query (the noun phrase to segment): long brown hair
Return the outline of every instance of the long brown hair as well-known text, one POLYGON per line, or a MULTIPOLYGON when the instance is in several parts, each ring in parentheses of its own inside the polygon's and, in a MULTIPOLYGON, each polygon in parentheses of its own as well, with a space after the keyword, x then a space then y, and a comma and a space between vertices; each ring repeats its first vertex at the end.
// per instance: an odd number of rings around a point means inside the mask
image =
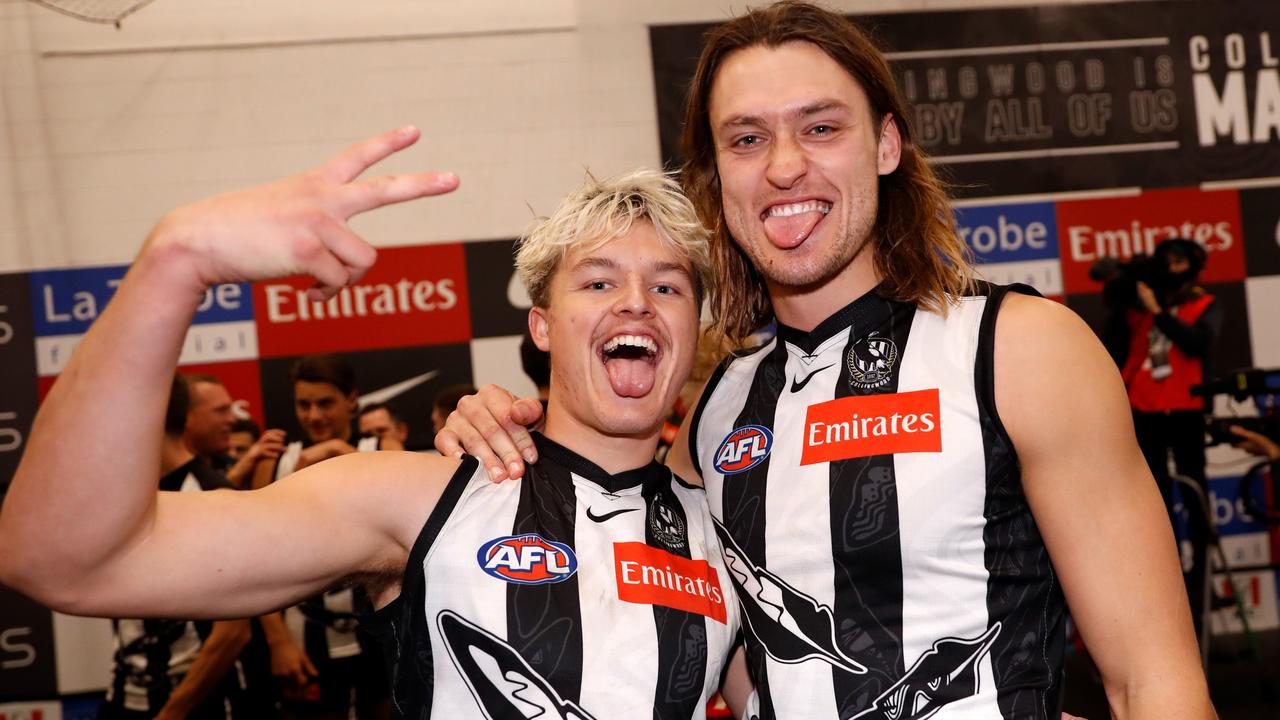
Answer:
POLYGON ((762 277, 730 237, 725 221, 709 114, 709 99, 716 73, 731 53, 754 46, 776 47, 795 40, 816 45, 854 77, 867 96, 876 128, 889 116, 901 135, 901 157, 896 171, 880 177, 877 215, 870 240, 876 269, 882 279, 881 292, 895 299, 917 303, 935 312, 945 312, 950 297, 969 292, 973 282, 972 255, 957 233, 945 188, 913 142, 904 104, 893 80, 886 58, 851 20, 809 3, 787 0, 747 14, 709 30, 689 91, 681 143, 685 161, 682 181, 704 224, 712 231, 713 281, 708 291, 714 324, 730 338, 741 340, 773 318, 773 309, 762 277))

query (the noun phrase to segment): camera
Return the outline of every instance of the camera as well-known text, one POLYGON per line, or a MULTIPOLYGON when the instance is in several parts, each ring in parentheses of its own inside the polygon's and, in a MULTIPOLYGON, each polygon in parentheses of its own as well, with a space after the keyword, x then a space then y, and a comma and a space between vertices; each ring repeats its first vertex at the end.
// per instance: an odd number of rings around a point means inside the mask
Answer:
POLYGON ((1137 296, 1137 283, 1141 282, 1150 287, 1161 305, 1167 305, 1171 297, 1188 283, 1195 280, 1204 266, 1207 258, 1206 250, 1196 242, 1183 238, 1171 238, 1158 243, 1152 255, 1136 254, 1126 262, 1106 255, 1090 266, 1089 279, 1105 284, 1104 297, 1107 303, 1114 307, 1143 307, 1137 296), (1185 261, 1185 269, 1177 272, 1171 270, 1171 261, 1174 257, 1185 261))
POLYGON ((1229 428, 1233 425, 1262 434, 1274 440, 1280 439, 1280 408, 1275 407, 1276 399, 1280 394, 1280 369, 1246 369, 1233 372, 1221 378, 1192 387, 1190 391, 1193 396, 1210 397, 1217 395, 1229 395, 1239 402, 1254 397, 1259 413, 1259 417, 1206 417, 1206 432, 1208 436, 1207 446, 1239 442, 1241 438, 1230 432, 1229 428))

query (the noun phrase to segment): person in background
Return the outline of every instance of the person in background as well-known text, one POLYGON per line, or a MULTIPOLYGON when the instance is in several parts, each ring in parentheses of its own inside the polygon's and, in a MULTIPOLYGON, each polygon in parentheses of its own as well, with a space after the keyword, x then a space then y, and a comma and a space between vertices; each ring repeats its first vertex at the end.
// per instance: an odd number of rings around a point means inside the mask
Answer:
POLYGON ((378 437, 380 441, 390 438, 403 446, 408 439, 409 427, 400 415, 388 405, 383 403, 372 403, 361 407, 358 422, 358 429, 361 436, 378 437))
MULTIPOLYGON (((1191 388, 1212 377, 1212 353, 1222 326, 1224 311, 1221 303, 1196 282, 1208 259, 1203 246, 1186 238, 1170 238, 1158 243, 1150 257, 1140 257, 1120 266, 1105 280, 1104 295, 1109 311, 1103 341, 1120 368, 1130 404, 1138 444, 1160 491, 1172 524, 1176 524, 1174 482, 1169 470, 1171 456, 1177 474, 1192 480, 1207 498, 1204 415, 1211 409, 1206 398, 1192 395, 1191 388)), ((1195 520, 1204 510, 1193 505, 1189 509, 1198 515, 1188 523, 1190 558, 1184 558, 1185 581, 1197 634, 1202 623, 1208 535, 1206 524, 1195 520)))
MULTIPOLYGON (((112 619, 116 648, 106 702, 98 716, 103 720, 140 720, 154 718, 165 720, 227 720, 254 717, 246 713, 232 713, 243 698, 236 664, 237 658, 251 638, 249 620, 197 621, 169 619, 112 619)), ((227 487, 223 477, 193 454, 186 443, 185 429, 189 418, 190 387, 182 375, 174 375, 164 419, 164 437, 161 447, 159 489, 163 492, 201 492, 227 487)))
POLYGON ((444 388, 435 395, 431 418, 433 429, 433 435, 442 428, 448 415, 455 410, 458 402, 461 398, 476 391, 474 387, 468 384, 455 384, 444 388))

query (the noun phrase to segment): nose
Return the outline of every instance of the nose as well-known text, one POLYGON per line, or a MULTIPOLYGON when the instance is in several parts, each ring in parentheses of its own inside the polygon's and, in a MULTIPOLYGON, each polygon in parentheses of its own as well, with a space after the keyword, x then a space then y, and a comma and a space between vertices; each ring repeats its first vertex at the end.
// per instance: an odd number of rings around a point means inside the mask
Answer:
POLYGON ((642 317, 650 317, 653 313, 652 299, 645 283, 638 278, 631 278, 620 287, 620 291, 614 306, 614 312, 619 315, 623 314, 642 317))
POLYGON ((781 135, 770 145, 766 175, 768 181, 776 187, 786 189, 793 187, 805 174, 807 170, 807 159, 801 146, 795 139, 785 135, 781 135))

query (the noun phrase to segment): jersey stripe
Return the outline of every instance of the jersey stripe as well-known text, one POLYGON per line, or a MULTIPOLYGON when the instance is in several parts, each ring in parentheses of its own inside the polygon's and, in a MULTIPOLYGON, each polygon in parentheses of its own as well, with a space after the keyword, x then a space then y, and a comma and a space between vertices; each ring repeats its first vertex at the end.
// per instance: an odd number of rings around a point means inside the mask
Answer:
MULTIPOLYGON (((707 630, 702 615, 654 604, 652 610, 657 639, 657 682, 655 687, 652 717, 656 720, 683 720, 692 717, 698 712, 707 674, 707 630)), ((662 548, 679 557, 691 558, 688 514, 669 483, 644 488, 646 503, 645 542, 653 547, 662 548), (673 533, 681 538, 678 543, 670 543, 671 531, 665 518, 674 516, 680 527, 673 533), (668 530, 660 535, 657 529, 664 527, 668 530)))
MULTIPOLYGON (((838 623, 838 646, 866 667, 865 674, 852 674, 835 667, 831 668, 838 717, 849 717, 886 691, 903 674, 902 639, 902 556, 899 541, 900 530, 898 484, 892 455, 872 455, 829 463, 830 553, 834 567, 835 598, 833 604, 838 623)), ((828 389, 831 399, 898 393, 903 352, 908 347, 915 314, 913 307, 892 303, 868 294, 850 307, 851 332, 843 335, 839 354, 829 358, 840 366, 833 388, 828 389), (896 350, 882 378, 855 385, 851 369, 851 355, 865 350, 854 346, 867 337, 887 338, 896 350)), ((834 713, 813 717, 836 717, 834 713)))

